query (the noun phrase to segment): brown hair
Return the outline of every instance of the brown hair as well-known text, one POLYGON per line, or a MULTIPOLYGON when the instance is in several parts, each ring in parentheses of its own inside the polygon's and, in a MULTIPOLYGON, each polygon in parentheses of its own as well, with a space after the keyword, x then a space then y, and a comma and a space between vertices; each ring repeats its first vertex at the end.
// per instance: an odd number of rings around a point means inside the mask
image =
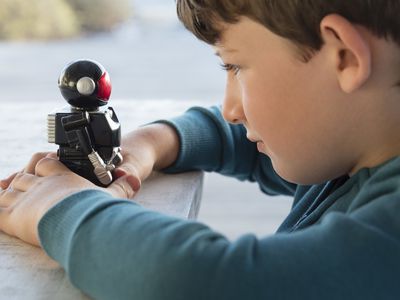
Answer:
POLYGON ((195 36, 209 44, 215 45, 220 40, 222 31, 221 22, 235 24, 241 16, 245 16, 263 25, 274 33, 289 40, 298 47, 304 60, 309 60, 313 52, 320 50, 323 44, 320 31, 320 23, 325 16, 333 13, 341 15, 351 22, 365 27, 378 37, 382 38, 391 39, 400 45, 400 0, 395 0, 177 0, 177 7, 178 17, 188 30, 192 32, 195 36))

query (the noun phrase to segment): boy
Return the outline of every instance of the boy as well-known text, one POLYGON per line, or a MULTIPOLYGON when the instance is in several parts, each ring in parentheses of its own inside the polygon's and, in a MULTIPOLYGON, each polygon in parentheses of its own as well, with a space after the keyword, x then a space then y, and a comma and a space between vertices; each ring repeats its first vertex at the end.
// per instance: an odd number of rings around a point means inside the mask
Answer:
POLYGON ((202 224, 177 219, 146 210, 133 202, 115 199, 69 171, 54 159, 36 155, 24 171, 2 182, 2 188, 11 187, 1 193, 0 229, 42 247, 67 270, 73 284, 95 298, 118 299, 397 299, 400 294, 398 279, 400 275, 400 88, 400 2, 388 0, 308 0, 177 0, 178 15, 187 28, 203 41, 212 44, 227 70, 226 94, 222 108, 193 108, 182 117, 156 123, 134 131, 124 138, 125 163, 118 171, 119 179, 107 191, 117 197, 131 196, 153 169, 178 172, 194 169, 218 172, 245 180, 257 181, 264 193, 293 195, 294 199, 292 210, 275 235, 258 240, 253 236, 247 235, 232 243, 202 224))

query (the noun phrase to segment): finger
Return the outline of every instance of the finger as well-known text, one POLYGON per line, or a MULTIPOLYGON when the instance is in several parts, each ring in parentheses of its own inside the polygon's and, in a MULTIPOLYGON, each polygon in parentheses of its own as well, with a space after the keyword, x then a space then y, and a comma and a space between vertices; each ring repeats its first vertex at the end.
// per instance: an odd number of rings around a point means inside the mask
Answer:
POLYGON ((27 166, 25 167, 24 172, 26 173, 35 174, 35 168, 38 162, 52 152, 37 152, 39 153, 35 153, 31 158, 27 166))
POLYGON ((114 181, 107 189, 109 191, 116 197, 128 198, 132 198, 136 192, 140 189, 140 181, 138 178, 131 175, 126 175, 114 181))
POLYGON ((36 229, 35 231, 36 226, 33 226, 30 216, 21 219, 18 215, 22 215, 19 211, 17 212, 18 208, 19 208, 24 196, 23 192, 15 190, 11 190, 1 197, 3 207, 0 207, 0 230, 8 235, 17 237, 25 241, 34 245, 39 245, 38 239, 35 235, 36 229))
POLYGON ((58 160, 57 159, 49 158, 45 157, 38 161, 35 168, 35 175, 44 177, 45 176, 58 175, 62 174, 71 173, 71 171, 63 164, 58 160))
MULTIPOLYGON (((56 152, 38 152, 33 155, 27 165, 22 171, 27 173, 34 174, 36 165, 38 161, 45 157, 51 158, 58 159, 57 154, 56 152)), ((5 189, 7 189, 9 185, 14 178, 18 172, 15 172, 8 177, 4 179, 0 180, 0 188, 5 189)))
POLYGON ((131 165, 129 164, 124 164, 120 166, 118 166, 115 170, 114 168, 113 174, 114 174, 117 179, 126 175, 132 175, 139 178, 138 172, 137 172, 136 168, 131 167, 131 165))
POLYGON ((121 168, 117 168, 113 170, 113 172, 114 178, 118 178, 128 175, 129 173, 125 170, 121 168))
MULTIPOLYGON (((35 167, 38 161, 45 157, 47 157, 57 159, 57 153, 55 152, 38 152, 33 155, 28 163, 25 167, 22 172, 31 173, 29 174, 34 174, 35 170, 35 167)), ((11 182, 18 173, 19 172, 15 172, 8 177, 4 179, 0 180, 0 188, 4 189, 8 188, 11 182)))
POLYGON ((58 161, 58 156, 56 152, 51 152, 47 154, 46 157, 48 158, 57 159, 58 161))
POLYGON ((36 176, 31 174, 25 173, 18 173, 15 177, 15 179, 11 182, 10 187, 15 190, 22 191, 26 191, 32 186, 37 183, 37 182, 39 179, 40 178, 36 176))
POLYGON ((7 189, 12 181, 18 173, 19 172, 15 172, 15 173, 11 175, 7 178, 1 180, 0 183, 0 188, 5 189, 7 189))
POLYGON ((125 181, 135 193, 140 190, 141 185, 141 181, 139 177, 132 174, 125 174, 116 180, 116 181, 121 180, 121 181, 125 181))

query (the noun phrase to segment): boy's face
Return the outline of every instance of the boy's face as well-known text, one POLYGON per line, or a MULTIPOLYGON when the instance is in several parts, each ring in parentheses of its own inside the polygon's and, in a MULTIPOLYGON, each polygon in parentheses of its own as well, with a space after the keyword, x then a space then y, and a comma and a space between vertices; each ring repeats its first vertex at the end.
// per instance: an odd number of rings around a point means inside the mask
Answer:
POLYGON ((274 167, 278 174, 289 181, 301 184, 313 184, 325 181, 347 173, 351 168, 357 154, 352 152, 349 131, 352 125, 350 121, 352 113, 338 84, 329 49, 322 48, 307 64, 299 60, 295 48, 286 40, 274 34, 263 26, 247 18, 242 18, 239 23, 226 25, 221 40, 214 48, 225 65, 233 65, 227 75, 226 91, 223 106, 223 115, 226 120, 233 123, 241 123, 247 128, 247 137, 257 143, 258 149, 270 157, 274 167))

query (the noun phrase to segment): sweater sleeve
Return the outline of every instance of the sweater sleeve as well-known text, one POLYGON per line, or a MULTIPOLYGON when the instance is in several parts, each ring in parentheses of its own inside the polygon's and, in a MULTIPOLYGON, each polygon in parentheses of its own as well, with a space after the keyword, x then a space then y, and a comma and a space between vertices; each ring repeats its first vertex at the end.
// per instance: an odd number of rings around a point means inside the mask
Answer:
POLYGON ((280 194, 293 196, 295 192, 297 185, 288 182, 277 175, 272 166, 270 159, 265 155, 258 152, 255 144, 247 140, 244 126, 230 124, 224 120, 219 107, 204 108, 202 107, 193 107, 182 116, 168 120, 161 120, 156 122, 168 124, 173 127, 177 132, 180 142, 180 146, 178 158, 175 163, 164 171, 170 173, 182 172, 190 170, 202 170, 210 172, 217 172, 224 175, 234 177, 240 180, 257 181, 262 191, 270 195, 275 195, 280 194))
POLYGON ((395 299, 400 293, 398 282, 400 262, 397 258, 400 250, 399 240, 388 234, 382 227, 391 225, 374 224, 374 216, 366 207, 352 215, 331 212, 320 223, 295 232, 278 234, 259 239, 249 234, 233 242, 228 241, 224 236, 197 222, 178 219, 147 210, 131 201, 115 199, 103 192, 88 190, 70 196, 49 210, 39 223, 40 240, 45 251, 64 267, 72 283, 90 296, 97 299, 116 299, 167 300, 190 299, 194 300, 280 299, 395 299))

